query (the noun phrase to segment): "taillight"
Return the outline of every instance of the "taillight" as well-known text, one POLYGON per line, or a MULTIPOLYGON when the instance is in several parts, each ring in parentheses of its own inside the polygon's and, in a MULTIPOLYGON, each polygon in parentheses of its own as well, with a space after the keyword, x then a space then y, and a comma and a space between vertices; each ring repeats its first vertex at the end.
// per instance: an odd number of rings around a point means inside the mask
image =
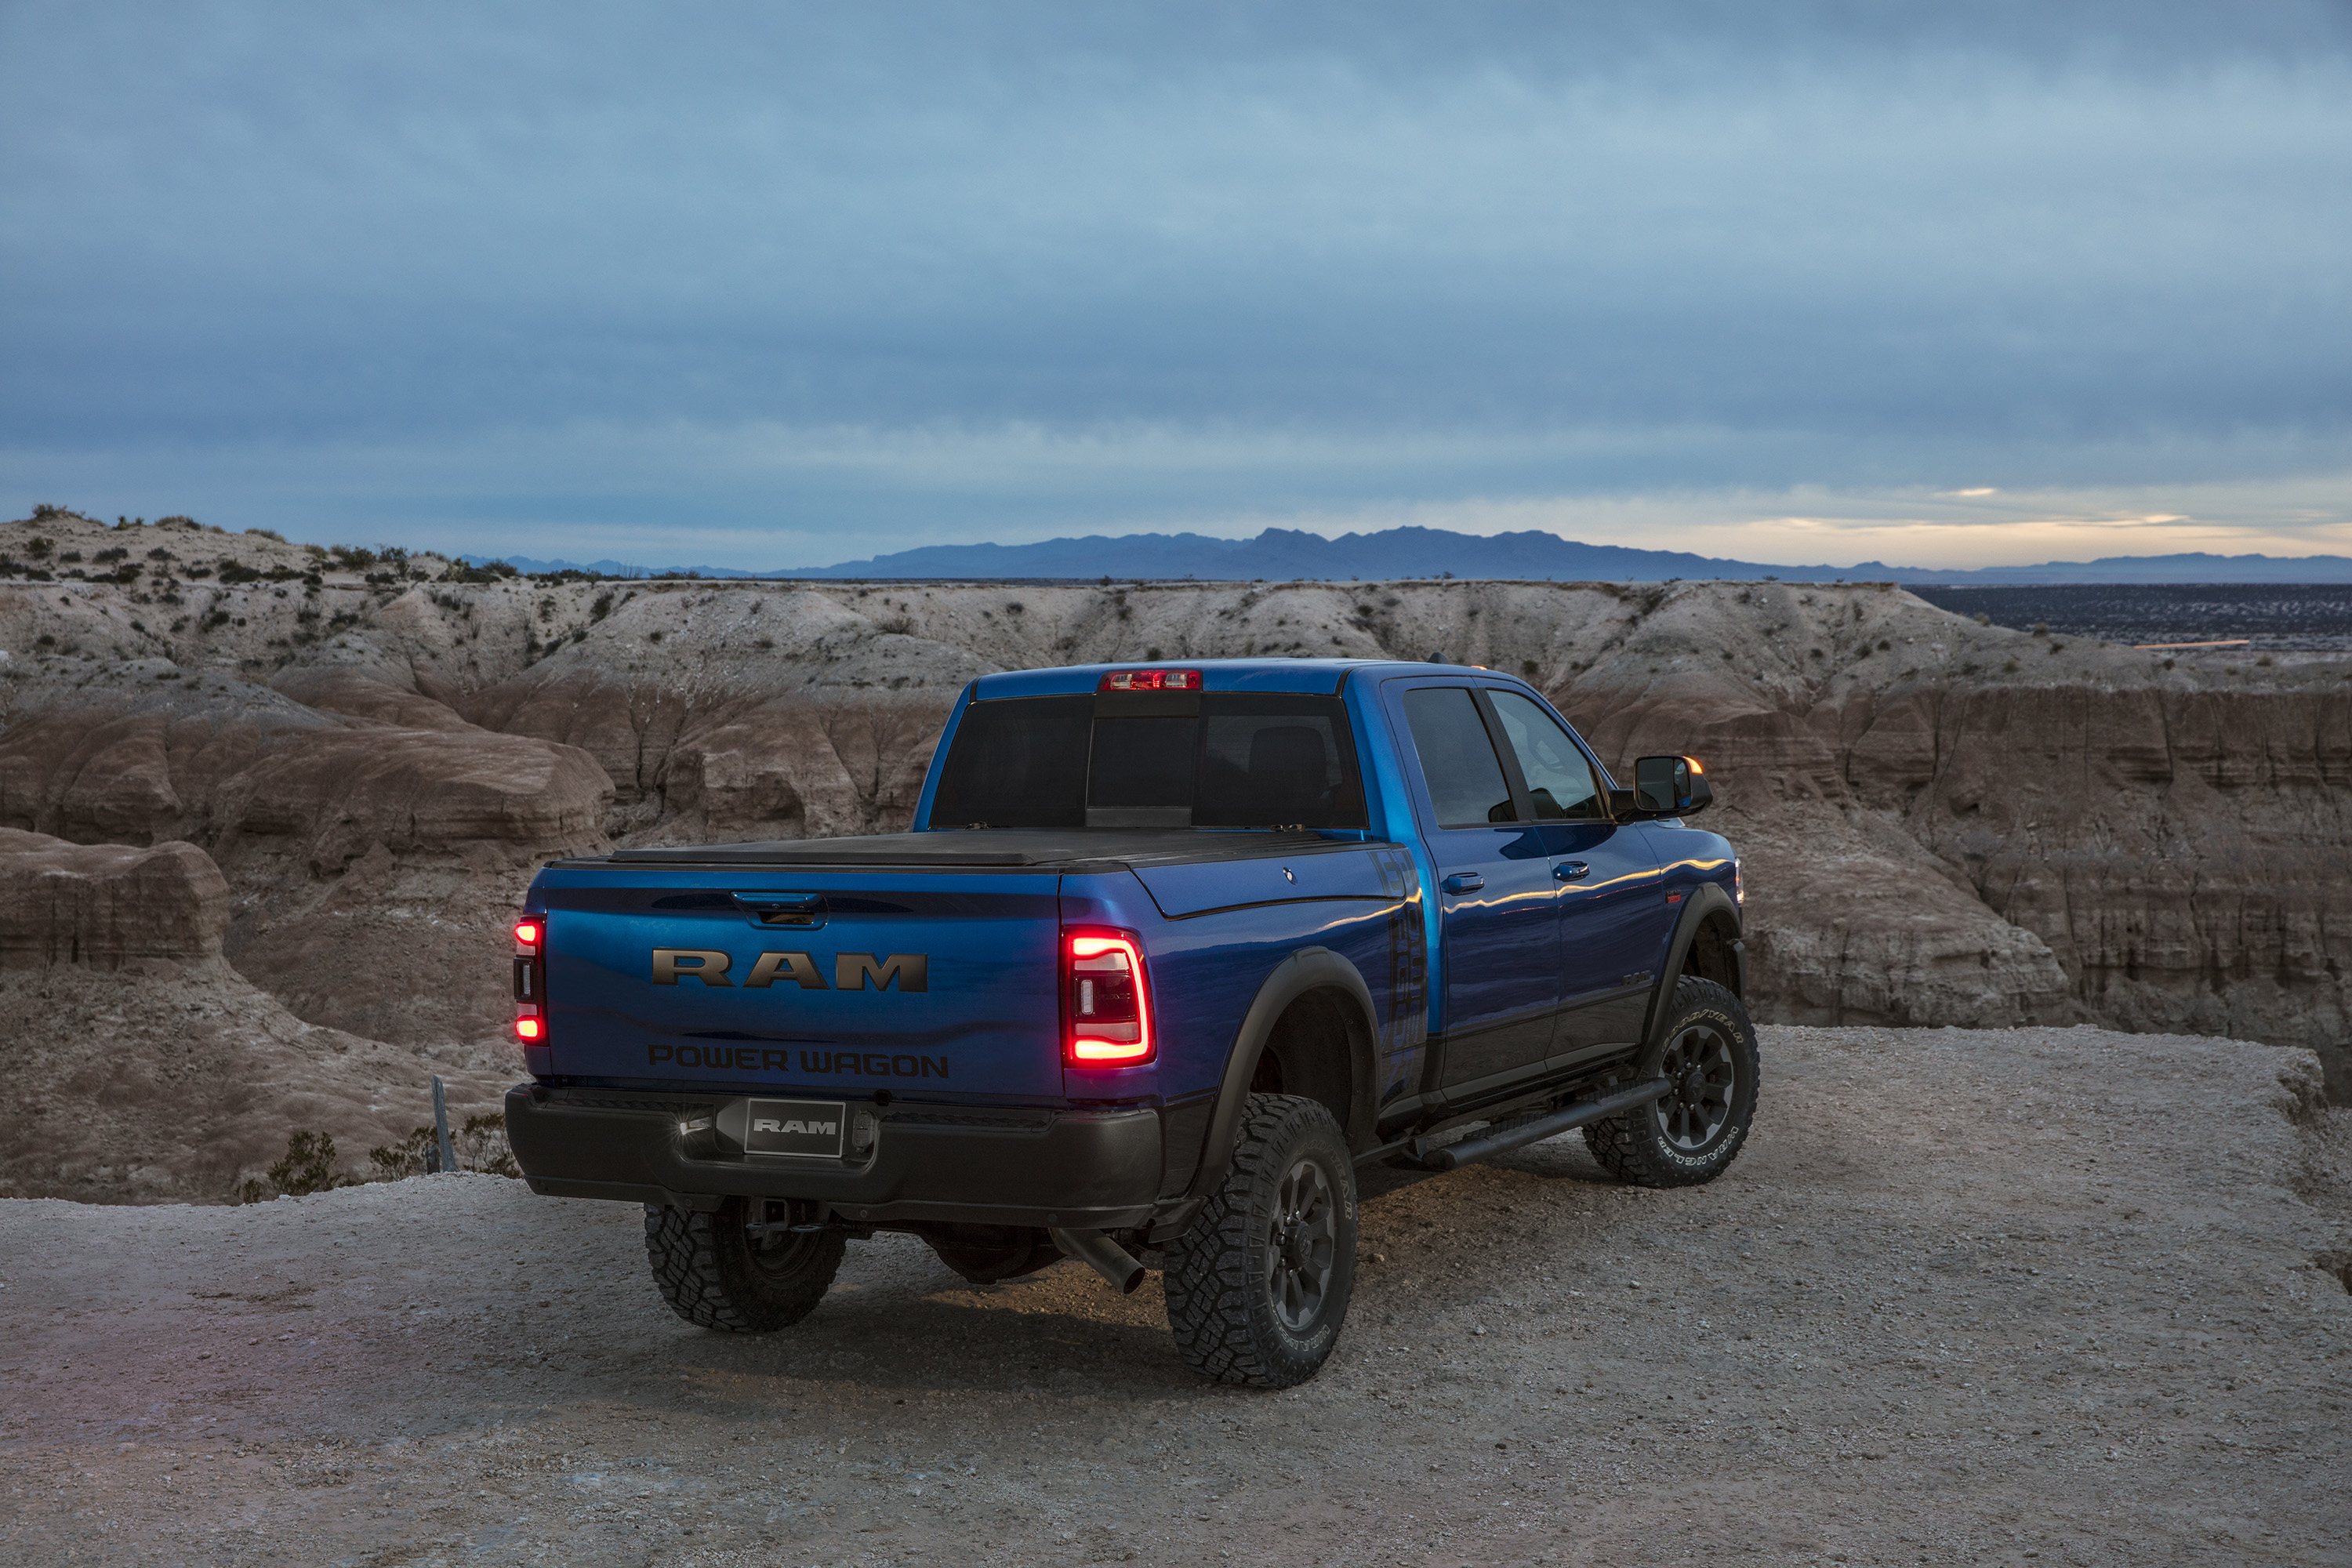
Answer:
POLYGON ((1150 1061, 1155 1053, 1146 978, 1138 941, 1132 933, 1108 929, 1066 928, 1063 937, 1063 965, 1065 976, 1065 1059, 1075 1067, 1133 1066, 1150 1061))
POLYGON ((543 1014, 544 965, 543 952, 545 927, 541 920, 526 918, 514 923, 513 994, 516 1009, 514 1026, 518 1038, 529 1045, 545 1044, 548 1027, 543 1014))
POLYGON ((1105 674, 1098 684, 1098 692, 1169 690, 1195 691, 1202 689, 1202 675, 1198 669, 1138 669, 1114 671, 1105 674))

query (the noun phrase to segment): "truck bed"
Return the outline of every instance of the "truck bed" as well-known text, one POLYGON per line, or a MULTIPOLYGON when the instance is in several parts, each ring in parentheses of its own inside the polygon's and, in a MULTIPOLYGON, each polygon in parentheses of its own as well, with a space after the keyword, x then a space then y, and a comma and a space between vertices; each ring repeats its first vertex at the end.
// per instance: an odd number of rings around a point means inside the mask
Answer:
POLYGON ((560 866, 652 865, 1040 868, 1077 871, 1264 858, 1358 847, 1367 836, 1360 832, 1294 832, 1179 828, 1009 828, 928 832, 615 850, 610 857, 559 862, 560 866))

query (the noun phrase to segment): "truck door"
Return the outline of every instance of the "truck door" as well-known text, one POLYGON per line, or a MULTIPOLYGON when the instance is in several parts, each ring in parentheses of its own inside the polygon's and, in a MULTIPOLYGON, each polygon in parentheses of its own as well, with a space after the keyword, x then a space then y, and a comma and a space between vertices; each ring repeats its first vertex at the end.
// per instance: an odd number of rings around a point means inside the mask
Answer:
POLYGON ((1559 1027, 1552 1047, 1556 1056, 1575 1057, 1637 1040, 1673 911, 1664 901, 1663 875, 1646 833, 1612 823, 1591 758, 1546 708, 1512 688, 1490 687, 1484 691, 1505 742, 1505 761, 1516 764, 1559 889, 1559 1027))
POLYGON ((1557 885, 1542 836, 1527 817, 1527 802, 1511 785, 1483 708, 1470 682, 1387 682, 1391 719, 1419 761, 1415 805, 1437 874, 1444 987, 1442 1084, 1452 1086, 1539 1066, 1550 1054, 1559 989, 1557 885))

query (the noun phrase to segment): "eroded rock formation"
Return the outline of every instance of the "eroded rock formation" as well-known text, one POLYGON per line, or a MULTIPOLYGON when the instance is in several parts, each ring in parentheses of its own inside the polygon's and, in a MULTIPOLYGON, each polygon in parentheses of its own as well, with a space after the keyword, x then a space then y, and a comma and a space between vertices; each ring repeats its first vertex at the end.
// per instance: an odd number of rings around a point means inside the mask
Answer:
POLYGON ((191 844, 176 842, 144 848, 115 844, 85 845, 35 833, 0 827, 0 968, 26 971, 71 963, 106 972, 149 961, 210 967, 217 964, 229 916, 230 889, 211 859, 191 844))
MULTIPOLYGON (((1790 1022, 1998 1025, 2096 1021, 2135 1029, 2208 1031, 2318 1047, 2338 1098, 2352 1098, 2346 936, 2328 906, 2352 878, 2352 660, 2168 657, 1974 624, 1885 585, 1439 583, 1070 585, 466 582, 343 572, 280 542, 170 536, 178 567, 237 578, 0 585, 0 824, 87 844, 194 844, 215 857, 233 895, 225 954, 306 1020, 399 1043, 493 1038, 504 1020, 501 928, 536 863, 609 845, 848 833, 905 825, 942 715, 965 680, 992 668, 1254 655, 1451 658, 1517 672, 1543 688, 1622 772, 1644 752, 1694 752, 1717 779, 1719 824, 1743 848, 1757 1011, 1790 1022)), ((42 528, 94 556, 126 531, 50 520, 42 528)), ((134 563, 163 531, 128 530, 134 563)))

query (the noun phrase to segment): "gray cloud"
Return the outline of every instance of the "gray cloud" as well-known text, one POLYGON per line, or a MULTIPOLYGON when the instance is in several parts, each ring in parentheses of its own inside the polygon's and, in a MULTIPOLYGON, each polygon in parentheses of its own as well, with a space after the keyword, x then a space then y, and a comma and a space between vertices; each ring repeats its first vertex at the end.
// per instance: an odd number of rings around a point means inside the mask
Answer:
POLYGON ((588 521, 742 532, 761 562, 852 527, 937 540, 1509 496, 1811 485, 2079 487, 2280 479, 2349 468, 2352 51, 2342 5, 1905 8, 1314 7, 545 8, 17 5, 0 11, 0 81, 13 108, 0 198, 2 487, 117 510, 110 495, 49 490, 183 468, 204 493, 167 504, 255 514, 285 506, 508 530, 501 547, 546 552, 544 531, 588 521), (897 461, 829 459, 842 442, 897 461))

